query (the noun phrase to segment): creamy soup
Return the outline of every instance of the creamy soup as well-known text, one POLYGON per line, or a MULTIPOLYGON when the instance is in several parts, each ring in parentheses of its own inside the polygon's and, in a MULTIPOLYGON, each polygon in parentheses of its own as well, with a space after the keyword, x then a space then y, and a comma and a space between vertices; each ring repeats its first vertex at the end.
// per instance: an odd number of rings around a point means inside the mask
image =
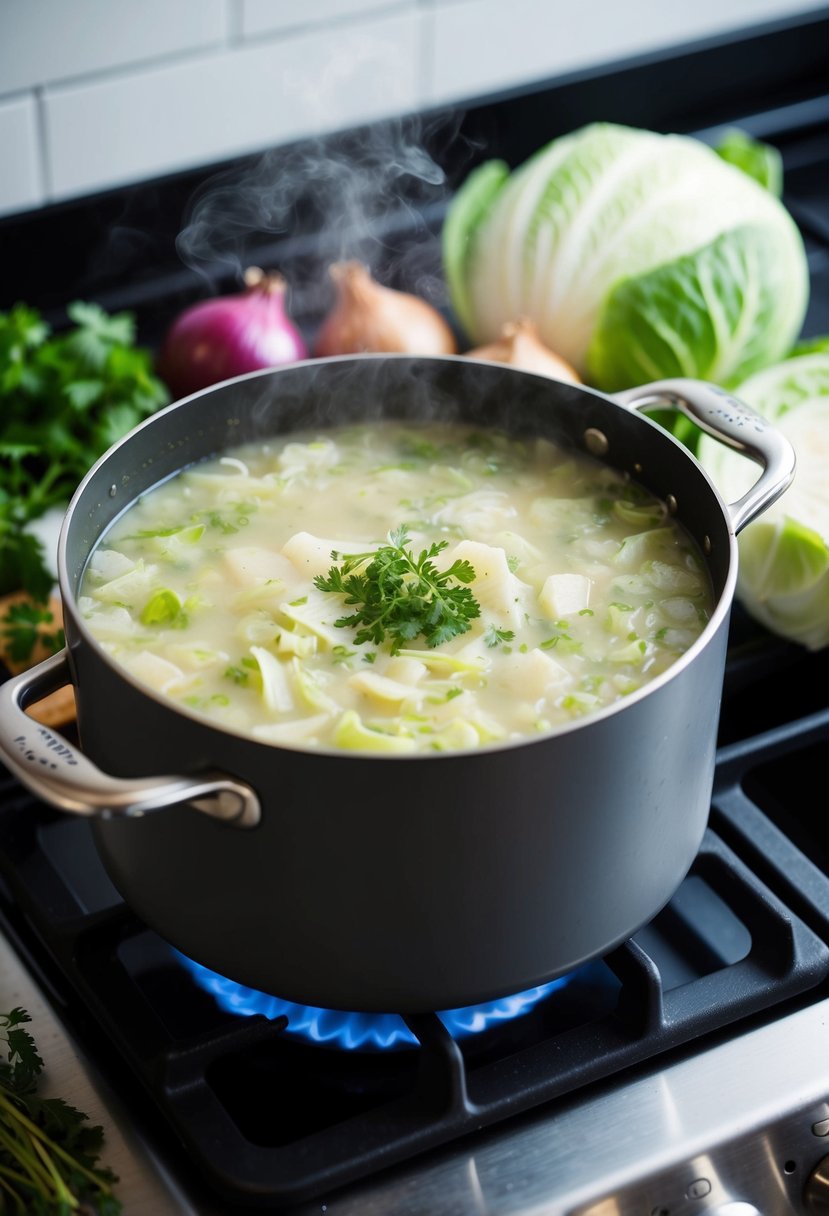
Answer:
POLYGON ((542 734, 625 698, 668 668, 697 639, 712 611, 712 593, 705 567, 692 541, 651 493, 590 457, 559 449, 547 440, 521 439, 460 425, 386 423, 350 426, 249 444, 188 468, 144 496, 116 521, 91 556, 81 587, 80 610, 99 644, 137 680, 218 726, 270 744, 389 753, 475 749, 542 734))

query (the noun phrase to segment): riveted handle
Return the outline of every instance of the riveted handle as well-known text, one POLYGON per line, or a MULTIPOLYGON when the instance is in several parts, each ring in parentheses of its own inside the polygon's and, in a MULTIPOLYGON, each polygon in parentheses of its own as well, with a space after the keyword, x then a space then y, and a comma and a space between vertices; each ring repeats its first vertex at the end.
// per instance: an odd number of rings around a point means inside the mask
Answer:
POLYGON ((32 792, 56 808, 83 816, 136 817, 184 803, 207 815, 238 827, 250 828, 258 824, 262 813, 257 795, 247 784, 222 773, 209 772, 198 776, 164 776, 134 779, 116 778, 103 772, 61 735, 33 719, 23 711, 29 705, 72 681, 66 649, 0 685, 0 761, 32 792))
POLYGON ((639 410, 656 405, 671 406, 681 411, 707 433, 762 466, 761 476, 742 497, 727 507, 736 534, 777 500, 790 484, 794 475, 796 458, 791 443, 764 418, 739 399, 721 387, 702 381, 678 378, 659 381, 611 395, 613 400, 631 410, 639 410))

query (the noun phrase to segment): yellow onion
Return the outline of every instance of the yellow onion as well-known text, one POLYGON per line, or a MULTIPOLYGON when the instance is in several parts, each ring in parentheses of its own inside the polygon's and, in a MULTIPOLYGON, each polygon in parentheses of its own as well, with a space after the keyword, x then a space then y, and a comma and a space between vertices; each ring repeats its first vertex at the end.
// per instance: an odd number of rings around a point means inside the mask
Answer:
POLYGON ((581 383, 580 378, 572 366, 546 346, 540 339, 535 323, 528 318, 523 317, 503 325, 500 338, 493 343, 465 352, 466 357, 489 361, 507 363, 528 371, 549 376, 557 380, 574 383, 581 383))
POLYGON ((376 281, 368 268, 358 261, 343 261, 330 266, 330 273, 336 287, 336 297, 332 308, 319 329, 314 346, 314 355, 324 356, 370 352, 401 352, 426 355, 455 354, 457 347, 453 331, 436 308, 421 298, 407 292, 385 287, 376 281))

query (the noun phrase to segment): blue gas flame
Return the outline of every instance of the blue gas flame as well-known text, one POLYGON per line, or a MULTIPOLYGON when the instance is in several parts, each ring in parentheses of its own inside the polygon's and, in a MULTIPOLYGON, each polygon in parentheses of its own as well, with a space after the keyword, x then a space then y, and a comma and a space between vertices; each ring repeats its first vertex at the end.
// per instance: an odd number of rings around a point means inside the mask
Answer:
MULTIPOLYGON (((285 1015, 289 1021, 284 1034, 317 1043, 349 1050, 379 1050, 417 1045, 417 1040, 400 1015, 391 1013, 354 1013, 329 1010, 293 1003, 239 984, 176 952, 178 958, 200 987, 212 995, 223 1011, 240 1016, 262 1015, 272 1020, 285 1015)), ((564 977, 511 996, 463 1008, 439 1012, 439 1016, 453 1038, 458 1039, 481 1033, 499 1023, 510 1021, 527 1013, 556 989, 566 984, 570 977, 564 977)))

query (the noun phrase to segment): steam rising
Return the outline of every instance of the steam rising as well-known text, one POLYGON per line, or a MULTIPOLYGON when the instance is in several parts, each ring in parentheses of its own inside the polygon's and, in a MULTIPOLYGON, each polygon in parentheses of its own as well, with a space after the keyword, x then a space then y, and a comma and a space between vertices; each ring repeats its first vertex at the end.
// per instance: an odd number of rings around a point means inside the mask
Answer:
POLYGON ((460 114, 389 120, 353 131, 323 136, 268 150, 253 162, 214 175, 190 199, 186 224, 176 240, 182 262, 212 279, 242 274, 251 262, 282 271, 288 279, 292 310, 300 315, 322 311, 333 291, 324 268, 336 261, 357 258, 387 283, 398 278, 412 291, 438 306, 446 302, 438 246, 433 227, 449 195, 444 171, 426 148, 439 139, 442 153, 451 148, 456 159, 460 114))

